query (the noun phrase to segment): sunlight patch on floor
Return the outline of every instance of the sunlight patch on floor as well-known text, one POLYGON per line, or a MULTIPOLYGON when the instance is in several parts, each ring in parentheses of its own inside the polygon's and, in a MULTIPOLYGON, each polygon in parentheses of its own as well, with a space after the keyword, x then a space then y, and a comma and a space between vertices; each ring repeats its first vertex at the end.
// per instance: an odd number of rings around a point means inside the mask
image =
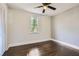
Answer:
POLYGON ((38 48, 35 48, 31 49, 29 53, 28 52, 27 56, 40 56, 40 52, 38 48))

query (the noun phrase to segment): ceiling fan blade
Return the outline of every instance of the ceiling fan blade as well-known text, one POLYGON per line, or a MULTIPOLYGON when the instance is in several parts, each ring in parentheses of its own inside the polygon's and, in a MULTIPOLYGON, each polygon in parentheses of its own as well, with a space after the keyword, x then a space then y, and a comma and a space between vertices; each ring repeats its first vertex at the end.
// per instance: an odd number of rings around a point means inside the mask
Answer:
POLYGON ((41 3, 45 6, 50 4, 52 3, 41 3))
POLYGON ((38 6, 34 8, 40 8, 44 6, 38 6))
POLYGON ((53 10, 56 10, 56 8, 54 7, 49 6, 47 7, 53 10))
POLYGON ((43 9, 42 13, 45 13, 45 9, 43 9))

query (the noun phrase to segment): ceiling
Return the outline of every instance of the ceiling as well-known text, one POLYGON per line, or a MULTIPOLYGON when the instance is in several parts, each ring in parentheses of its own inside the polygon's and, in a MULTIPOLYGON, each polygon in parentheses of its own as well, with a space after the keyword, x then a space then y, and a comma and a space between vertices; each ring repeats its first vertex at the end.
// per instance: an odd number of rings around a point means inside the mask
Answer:
POLYGON ((40 8, 34 8, 43 4, 39 3, 8 3, 8 7, 12 8, 16 8, 20 9, 34 13, 45 15, 52 16, 56 15, 65 11, 78 5, 79 5, 78 3, 54 3, 50 4, 50 6, 55 7, 56 7, 56 10, 55 11, 47 8, 45 13, 42 13, 42 10, 44 9, 40 8))

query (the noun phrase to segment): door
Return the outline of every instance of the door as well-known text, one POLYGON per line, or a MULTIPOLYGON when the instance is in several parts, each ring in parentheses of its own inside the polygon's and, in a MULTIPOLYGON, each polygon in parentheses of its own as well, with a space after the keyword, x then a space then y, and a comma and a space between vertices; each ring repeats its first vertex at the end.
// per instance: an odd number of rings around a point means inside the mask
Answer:
POLYGON ((0 55, 2 55, 5 51, 6 47, 6 43, 5 34, 5 13, 4 15, 5 12, 3 6, 2 8, 0 4, 0 55))
POLYGON ((2 29, 2 14, 1 10, 2 11, 0 6, 0 55, 2 55, 2 38, 3 40, 2 35, 3 35, 2 32, 3 32, 2 29))

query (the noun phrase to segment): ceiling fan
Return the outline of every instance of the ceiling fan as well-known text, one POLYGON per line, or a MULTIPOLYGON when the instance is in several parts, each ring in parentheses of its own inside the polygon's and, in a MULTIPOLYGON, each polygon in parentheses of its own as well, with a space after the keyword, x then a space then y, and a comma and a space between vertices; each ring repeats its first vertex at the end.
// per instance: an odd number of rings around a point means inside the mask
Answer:
POLYGON ((42 13, 45 13, 45 10, 48 8, 54 10, 56 10, 56 8, 49 5, 52 3, 42 3, 42 5, 40 6, 35 7, 37 8, 41 8, 42 6, 43 10, 42 13))

